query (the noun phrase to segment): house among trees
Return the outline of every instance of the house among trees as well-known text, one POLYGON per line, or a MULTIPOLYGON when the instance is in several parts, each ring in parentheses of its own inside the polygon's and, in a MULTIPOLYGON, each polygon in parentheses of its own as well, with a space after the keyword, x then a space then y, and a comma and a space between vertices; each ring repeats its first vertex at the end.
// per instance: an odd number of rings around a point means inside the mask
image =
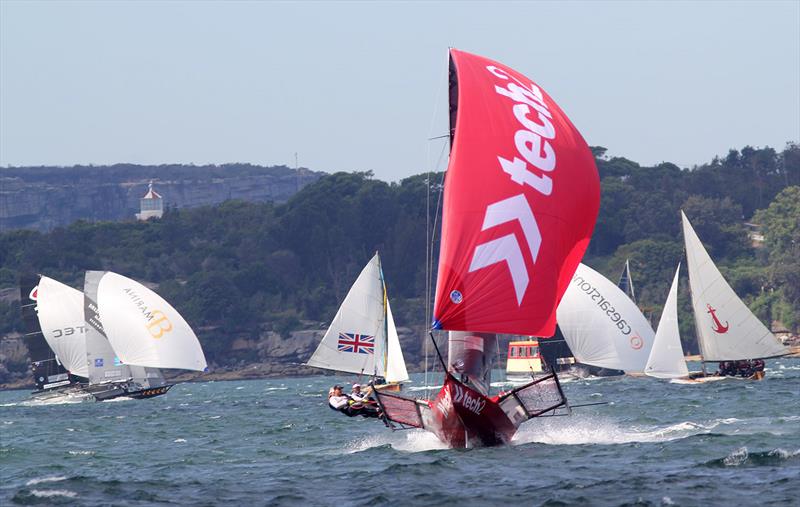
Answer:
POLYGON ((148 192, 144 197, 140 199, 140 213, 135 214, 138 220, 146 220, 150 218, 161 218, 163 214, 163 200, 162 196, 153 190, 153 183, 151 179, 148 186, 148 192))

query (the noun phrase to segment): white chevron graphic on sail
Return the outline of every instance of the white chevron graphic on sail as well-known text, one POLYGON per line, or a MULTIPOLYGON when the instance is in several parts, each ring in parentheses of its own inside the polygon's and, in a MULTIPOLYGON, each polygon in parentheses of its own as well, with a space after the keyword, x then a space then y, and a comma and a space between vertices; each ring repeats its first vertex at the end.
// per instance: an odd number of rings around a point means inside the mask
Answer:
MULTIPOLYGON (((520 305, 525 294, 530 278, 518 240, 514 234, 509 234, 477 246, 470 264, 469 273, 494 264, 505 261, 509 270, 515 290, 518 305, 520 305)), ((529 248, 534 262, 536 262, 541 244, 541 235, 537 222, 523 193, 487 206, 482 229, 483 231, 507 222, 518 221, 521 229, 529 248)))

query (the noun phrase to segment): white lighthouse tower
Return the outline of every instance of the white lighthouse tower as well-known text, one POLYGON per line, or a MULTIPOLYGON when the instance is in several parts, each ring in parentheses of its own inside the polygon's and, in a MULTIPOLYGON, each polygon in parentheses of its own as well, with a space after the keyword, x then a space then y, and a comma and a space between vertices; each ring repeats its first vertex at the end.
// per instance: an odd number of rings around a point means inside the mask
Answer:
POLYGON ((148 192, 144 197, 140 199, 140 213, 135 214, 138 220, 146 220, 153 217, 157 218, 161 218, 163 214, 163 200, 162 196, 153 190, 153 183, 151 179, 148 186, 148 192))

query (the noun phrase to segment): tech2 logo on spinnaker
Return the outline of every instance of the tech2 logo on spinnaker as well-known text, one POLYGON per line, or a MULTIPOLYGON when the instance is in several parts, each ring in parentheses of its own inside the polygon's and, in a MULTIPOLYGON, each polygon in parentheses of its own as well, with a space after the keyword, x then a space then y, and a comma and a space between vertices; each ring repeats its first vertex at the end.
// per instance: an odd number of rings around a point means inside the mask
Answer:
POLYGON ((592 154, 582 137, 558 106, 542 89, 521 74, 488 59, 453 50, 452 61, 458 75, 458 93, 451 116, 451 156, 444 192, 442 235, 433 329, 519 334, 553 333, 555 327, 555 309, 589 241, 599 205, 599 183, 592 154))
MULTIPOLYGON (((546 174, 538 174, 528 169, 528 163, 544 172, 552 172, 556 166, 556 155, 549 141, 555 138, 556 132, 551 120, 552 116, 546 104, 540 89, 533 83, 526 85, 495 66, 486 66, 487 70, 499 79, 506 80, 512 79, 518 83, 508 83, 506 88, 495 84, 495 91, 515 102, 512 112, 522 128, 516 131, 514 138, 517 153, 524 158, 515 157, 510 161, 501 156, 497 157, 501 169, 510 176, 512 181, 522 186, 527 185, 536 190, 543 196, 549 196, 553 189, 552 179, 546 174), (535 109, 541 124, 532 121, 528 116, 531 112, 531 106, 535 109)), ((530 275, 517 237, 512 233, 476 246, 468 271, 472 272, 500 262, 506 262, 512 280, 518 305, 521 305, 530 281, 530 275)), ((524 194, 519 194, 487 206, 481 230, 485 231, 509 222, 517 221, 530 253, 532 264, 536 263, 542 243, 542 236, 534 214, 524 194)))

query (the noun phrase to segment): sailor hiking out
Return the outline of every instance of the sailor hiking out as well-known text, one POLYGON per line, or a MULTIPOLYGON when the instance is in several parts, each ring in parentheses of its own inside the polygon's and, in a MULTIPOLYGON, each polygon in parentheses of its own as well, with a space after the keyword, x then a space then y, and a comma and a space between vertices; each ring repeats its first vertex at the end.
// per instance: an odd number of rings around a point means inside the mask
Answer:
POLYGON ((330 408, 341 412, 350 417, 359 416, 371 418, 375 418, 380 416, 380 411, 376 402, 370 399, 368 393, 362 393, 359 384, 354 384, 353 391, 349 396, 344 394, 342 386, 336 385, 329 390, 328 401, 330 408))

